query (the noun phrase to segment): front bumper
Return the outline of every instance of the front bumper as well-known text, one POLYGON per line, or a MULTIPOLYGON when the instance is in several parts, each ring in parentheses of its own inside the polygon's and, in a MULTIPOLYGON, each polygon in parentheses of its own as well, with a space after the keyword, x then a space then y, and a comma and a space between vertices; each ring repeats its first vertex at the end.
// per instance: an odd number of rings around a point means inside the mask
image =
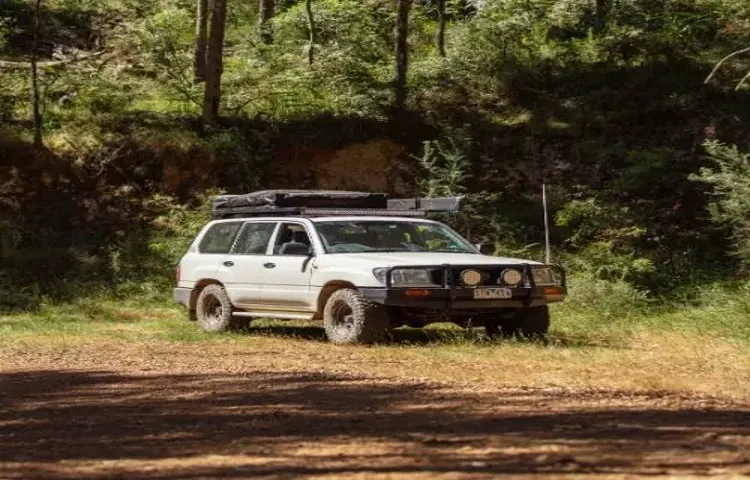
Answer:
POLYGON ((437 266, 393 266, 386 273, 386 287, 360 288, 361 294, 370 301, 389 306, 453 311, 466 310, 489 310, 534 307, 563 301, 567 295, 565 272, 560 266, 549 265, 560 273, 560 285, 539 286, 534 283, 531 264, 515 265, 497 265, 455 266, 446 264, 437 266), (510 287, 492 283, 469 287, 462 284, 457 275, 461 270, 470 269, 485 271, 493 269, 499 270, 511 268, 523 271, 524 280, 521 285, 510 287), (398 269, 426 269, 437 271, 442 279, 442 285, 434 287, 394 287, 391 282, 391 272, 398 269), (508 288, 512 294, 508 299, 475 299, 474 294, 477 288, 495 288, 497 287, 508 288))
POLYGON ((567 287, 546 287, 512 288, 512 299, 494 299, 490 300, 474 299, 474 288, 423 288, 419 287, 411 288, 392 288, 359 288, 360 293, 370 301, 388 306, 404 307, 437 310, 483 310, 507 308, 522 308, 538 306, 563 301, 567 295, 567 287))

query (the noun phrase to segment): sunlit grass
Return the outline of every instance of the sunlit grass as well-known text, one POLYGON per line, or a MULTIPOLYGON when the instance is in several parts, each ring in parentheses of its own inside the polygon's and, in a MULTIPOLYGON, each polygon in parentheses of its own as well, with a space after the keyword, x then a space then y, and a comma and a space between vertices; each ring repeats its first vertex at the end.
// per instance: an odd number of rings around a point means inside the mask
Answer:
MULTIPOLYGON (((638 336, 676 333, 699 337, 704 336, 732 339, 742 342, 750 342, 750 327, 748 305, 744 299, 680 308, 659 307, 646 311, 622 310, 620 314, 606 309, 593 309, 571 302, 552 307, 552 325, 549 337, 544 344, 545 348, 597 346, 625 348, 638 336)), ((0 315, 0 334, 6 337, 21 334, 51 334, 116 336, 122 338, 210 341, 216 336, 203 334, 193 322, 189 322, 181 309, 156 301, 117 301, 103 297, 96 297, 63 304, 43 304, 38 311, 13 314, 0 315)), ((463 329, 451 324, 441 323, 422 329, 401 328, 395 331, 394 342, 399 345, 450 345, 486 347, 508 342, 493 341, 487 338, 482 329, 463 329)), ((254 320, 249 331, 250 335, 306 339, 324 342, 324 333, 317 323, 254 320)))
POLYGON ((22 367, 25 358, 33 355, 34 361, 53 361, 62 366, 69 362, 117 364, 124 361, 170 366, 170 358, 189 356, 185 369, 266 369, 298 371, 331 371, 350 374, 465 383, 475 388, 503 386, 551 386, 569 388, 607 388, 650 391, 664 390, 739 397, 750 395, 750 346, 743 300, 708 303, 671 310, 663 307, 649 311, 623 311, 621 315, 578 307, 575 302, 552 308, 553 324, 546 342, 489 339, 480 328, 467 330, 450 324, 435 324, 423 329, 401 328, 394 330, 390 340, 374 346, 336 346, 327 342, 320 324, 294 321, 255 320, 247 331, 207 335, 179 309, 159 302, 122 302, 104 298, 93 298, 62 305, 43 305, 38 312, 0 315, 0 364, 22 367))

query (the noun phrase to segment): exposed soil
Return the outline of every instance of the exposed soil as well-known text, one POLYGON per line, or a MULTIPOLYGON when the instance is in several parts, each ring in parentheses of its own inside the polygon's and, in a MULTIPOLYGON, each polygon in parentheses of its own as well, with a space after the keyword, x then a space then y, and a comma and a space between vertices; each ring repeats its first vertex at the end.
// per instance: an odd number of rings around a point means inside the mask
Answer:
MULTIPOLYGON (((207 364, 205 349, 188 345, 143 343, 113 348, 103 340, 96 355, 92 343, 54 353, 31 345, 21 357, 3 359, 0 377, 0 478, 24 478, 270 478, 491 478, 499 475, 537 478, 582 477, 609 478, 665 476, 679 478, 710 475, 729 479, 750 475, 750 408, 747 402, 670 393, 640 393, 612 390, 545 388, 473 388, 465 383, 432 383, 400 377, 368 378, 311 365, 307 372, 301 364, 291 370, 278 367, 277 358, 293 356, 294 338, 282 343, 290 349, 240 353, 229 347, 224 360, 213 351, 207 364)), ((340 349, 343 358, 352 349, 340 349)))

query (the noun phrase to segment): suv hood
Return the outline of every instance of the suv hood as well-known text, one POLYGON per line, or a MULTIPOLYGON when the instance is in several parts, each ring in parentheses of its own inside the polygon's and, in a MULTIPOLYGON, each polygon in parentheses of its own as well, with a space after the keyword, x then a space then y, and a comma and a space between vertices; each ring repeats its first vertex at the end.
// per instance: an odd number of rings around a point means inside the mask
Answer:
POLYGON ((446 264, 455 265, 504 265, 525 264, 540 265, 541 263, 529 260, 467 253, 417 252, 365 252, 361 253, 331 254, 325 255, 340 264, 356 264, 367 263, 374 267, 413 266, 433 266, 446 264))

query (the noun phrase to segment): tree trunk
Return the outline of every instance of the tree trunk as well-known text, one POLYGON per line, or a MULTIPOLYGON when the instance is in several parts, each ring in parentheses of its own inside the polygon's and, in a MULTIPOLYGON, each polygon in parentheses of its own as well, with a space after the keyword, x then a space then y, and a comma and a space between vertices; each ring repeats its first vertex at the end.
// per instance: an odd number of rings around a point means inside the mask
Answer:
POLYGON ((196 27, 196 43, 194 61, 194 79, 195 83, 199 83, 205 80, 207 46, 208 24, 208 0, 197 0, 196 27))
POLYGON ((436 43, 439 55, 442 57, 446 57, 445 44, 445 31, 446 23, 445 0, 436 0, 437 4, 438 22, 436 36, 436 43))
POLYGON ((31 78, 33 115, 34 137, 33 143, 36 148, 43 148, 43 138, 42 134, 43 124, 43 120, 41 112, 41 101, 38 78, 38 68, 37 63, 39 31, 40 27, 40 12, 42 0, 36 0, 33 21, 33 33, 31 57, 31 78))
POLYGON ((223 50, 226 16, 226 4, 227 0, 213 0, 213 5, 210 23, 210 29, 207 48, 205 78, 205 84, 203 110, 203 122, 204 126, 209 126, 214 125, 218 122, 218 118, 221 94, 221 78, 223 70, 223 50))
POLYGON ((308 57, 308 63, 311 67, 314 61, 314 53, 316 37, 316 33, 314 17, 312 9, 312 0, 306 0, 306 9, 308 22, 309 34, 308 57))
POLYGON ((609 0, 596 0, 595 5, 595 9, 593 31, 597 34, 601 33, 605 30, 606 26, 606 18, 608 13, 609 7, 609 0))
POLYGON ((396 109, 400 111, 405 109, 407 94, 408 54, 408 42, 409 14, 411 6, 411 0, 397 0, 397 16, 395 32, 396 43, 395 47, 396 65, 395 92, 395 103, 396 109))
POLYGON ((273 44, 273 32, 271 22, 275 14, 275 0, 259 0, 259 32, 262 42, 266 44, 273 44))

